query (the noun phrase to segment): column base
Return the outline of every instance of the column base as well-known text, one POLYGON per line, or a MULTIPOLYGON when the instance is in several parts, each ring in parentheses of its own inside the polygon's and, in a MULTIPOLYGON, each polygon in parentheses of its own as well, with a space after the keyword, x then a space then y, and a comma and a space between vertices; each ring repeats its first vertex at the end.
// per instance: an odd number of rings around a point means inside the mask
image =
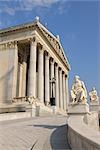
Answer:
POLYGON ((50 102, 46 101, 45 100, 45 105, 48 106, 50 106, 50 102))

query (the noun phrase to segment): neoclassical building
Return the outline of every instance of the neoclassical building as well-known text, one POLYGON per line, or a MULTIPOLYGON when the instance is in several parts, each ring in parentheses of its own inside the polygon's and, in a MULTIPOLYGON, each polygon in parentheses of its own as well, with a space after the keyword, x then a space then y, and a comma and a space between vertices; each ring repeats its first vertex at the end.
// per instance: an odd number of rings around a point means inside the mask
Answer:
POLYGON ((52 86, 53 88, 53 95, 55 98, 57 108, 62 109, 60 110, 65 110, 67 109, 68 97, 68 73, 70 69, 70 66, 67 59, 62 46, 60 42, 59 36, 54 36, 46 27, 41 24, 38 17, 35 18, 34 22, 12 27, 6 29, 0 30, 0 105, 5 104, 12 104, 13 100, 24 99, 32 97, 37 100, 44 105, 48 105, 52 96, 52 86), (52 80, 55 79, 55 82, 53 87, 52 85, 52 80))

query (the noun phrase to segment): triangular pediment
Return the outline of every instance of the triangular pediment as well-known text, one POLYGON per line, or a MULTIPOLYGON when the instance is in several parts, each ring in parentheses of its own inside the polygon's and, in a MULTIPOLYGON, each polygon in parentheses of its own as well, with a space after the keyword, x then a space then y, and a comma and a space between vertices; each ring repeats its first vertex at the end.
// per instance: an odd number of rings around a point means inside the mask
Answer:
POLYGON ((70 66, 65 54, 62 46, 59 39, 50 32, 49 32, 45 26, 43 26, 39 21, 37 24, 42 33, 44 34, 47 39, 51 44, 56 51, 60 56, 66 64, 69 70, 70 70, 70 66))

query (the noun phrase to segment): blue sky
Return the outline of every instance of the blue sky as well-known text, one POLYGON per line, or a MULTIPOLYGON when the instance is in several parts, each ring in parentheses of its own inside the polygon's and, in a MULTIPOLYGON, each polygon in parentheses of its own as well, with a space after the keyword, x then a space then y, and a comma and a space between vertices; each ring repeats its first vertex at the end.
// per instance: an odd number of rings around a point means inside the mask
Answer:
POLYGON ((69 85, 71 88, 71 85, 73 81, 73 79, 76 74, 80 76, 80 77, 85 83, 88 91, 90 91, 93 86, 95 86, 100 96, 100 1, 92 0, 72 0, 19 0, 0 0, 0 29, 4 28, 33 21, 35 17, 35 16, 39 16, 42 23, 47 25, 48 30, 49 30, 55 35, 60 35, 60 39, 71 66, 71 70, 69 74, 69 85))

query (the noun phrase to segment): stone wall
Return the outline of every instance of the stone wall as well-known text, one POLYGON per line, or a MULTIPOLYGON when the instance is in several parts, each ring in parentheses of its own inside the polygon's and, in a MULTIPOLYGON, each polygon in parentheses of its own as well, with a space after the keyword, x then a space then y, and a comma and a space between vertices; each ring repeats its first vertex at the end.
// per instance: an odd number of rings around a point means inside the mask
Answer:
POLYGON ((7 102, 7 100, 9 101, 11 99, 12 95, 13 81, 14 65, 14 50, 10 49, 12 50, 7 49, 9 50, 1 50, 0 53, 0 103, 2 103, 2 101, 5 102, 7 102))
POLYGON ((98 111, 96 111, 98 112, 95 111, 91 112, 91 113, 86 115, 85 117, 84 115, 84 121, 89 127, 94 129, 99 130, 99 118, 98 111))
POLYGON ((96 131, 94 130, 84 123, 83 118, 83 116, 77 115, 73 115, 75 116, 70 116, 68 120, 68 136, 69 144, 71 145, 72 149, 77 150, 100 150, 100 132, 98 131, 96 131))

